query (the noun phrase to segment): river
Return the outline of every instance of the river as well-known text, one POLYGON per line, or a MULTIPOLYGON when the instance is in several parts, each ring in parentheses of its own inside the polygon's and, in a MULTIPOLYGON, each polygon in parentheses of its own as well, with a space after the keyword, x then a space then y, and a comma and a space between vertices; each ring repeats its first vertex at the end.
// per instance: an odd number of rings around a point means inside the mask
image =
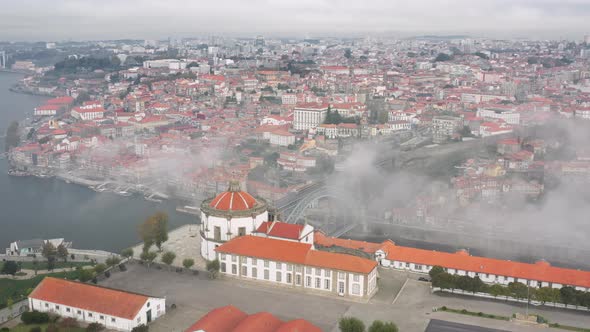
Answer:
MULTIPOLYGON (((73 247, 81 249, 98 249, 116 251, 140 242, 137 230, 138 225, 150 215, 160 210, 169 214, 169 229, 189 223, 196 223, 196 217, 176 212, 174 203, 156 203, 147 201, 140 197, 124 197, 111 193, 97 193, 85 187, 60 181, 55 179, 42 179, 31 177, 14 177, 7 175, 7 160, 0 160, 0 253, 13 241, 37 238, 47 238, 62 237, 69 241, 73 241, 73 247)), ((33 108, 43 103, 47 98, 10 92, 8 89, 23 76, 17 74, 0 72, 0 128, 2 137, 11 121, 23 119, 32 114, 33 108)), ((4 150, 2 141, 0 148, 4 150)))

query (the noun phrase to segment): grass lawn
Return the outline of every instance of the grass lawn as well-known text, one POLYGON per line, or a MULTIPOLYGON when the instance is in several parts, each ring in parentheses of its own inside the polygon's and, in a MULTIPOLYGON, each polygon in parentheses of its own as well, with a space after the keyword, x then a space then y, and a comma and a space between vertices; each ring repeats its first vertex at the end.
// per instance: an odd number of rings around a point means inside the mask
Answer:
POLYGON ((24 299, 28 294, 28 292, 38 285, 45 276, 51 276, 60 278, 77 279, 78 275, 78 271, 69 271, 67 272, 51 273, 43 275, 39 275, 33 278, 24 280, 17 280, 6 278, 0 279, 0 308, 5 307, 8 298, 12 298, 14 302, 24 299))
MULTIPOLYGON (((74 268, 80 266, 86 266, 91 265, 91 262, 70 262, 56 261, 54 269, 65 268, 69 268, 73 266, 74 268)), ((27 269, 34 270, 35 265, 31 260, 26 262, 18 262, 22 269, 27 269)), ((47 270, 47 261, 41 258, 36 265, 38 270, 47 270)), ((0 261, 0 271, 5 263, 0 261)))
MULTIPOLYGON (((32 324, 30 325, 20 324, 10 329, 11 332, 15 331, 16 332, 29 332, 31 328, 36 327, 41 327, 42 331, 45 331, 48 325, 49 324, 32 324)), ((83 328, 61 328, 60 326, 59 331, 62 332, 83 332, 86 330, 83 328)), ((59 322, 58 325, 59 327, 59 322)))

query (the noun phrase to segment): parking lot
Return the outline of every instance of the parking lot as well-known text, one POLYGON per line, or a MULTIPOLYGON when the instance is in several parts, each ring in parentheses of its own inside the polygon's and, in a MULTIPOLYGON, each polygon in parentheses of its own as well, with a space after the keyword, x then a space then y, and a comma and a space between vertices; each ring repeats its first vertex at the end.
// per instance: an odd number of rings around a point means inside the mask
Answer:
MULTIPOLYGON (((233 279, 210 280, 203 271, 197 276, 187 272, 180 273, 150 268, 137 264, 131 264, 128 271, 114 274, 110 278, 100 283, 105 286, 153 295, 167 298, 167 306, 175 304, 177 308, 169 310, 165 316, 155 321, 150 327, 150 331, 182 331, 200 318, 212 309, 231 304, 250 314, 263 311, 269 312, 283 320, 303 318, 318 326, 324 331, 338 332, 337 322, 343 316, 353 316, 362 319, 368 325, 374 320, 394 321, 402 332, 424 332, 432 318, 449 322, 474 325, 508 331, 529 332, 555 331, 537 326, 526 326, 510 322, 443 312, 433 312, 433 308, 444 306, 452 308, 509 316, 516 312, 524 312, 523 305, 514 305, 500 301, 495 301, 448 295, 431 294, 429 283, 416 280, 418 276, 390 270, 380 270, 379 291, 371 300, 362 302, 306 293, 296 290, 253 282, 240 281, 233 279)), ((531 312, 538 313, 554 322, 582 327, 590 326, 590 316, 575 312, 543 308, 533 308, 531 312)))

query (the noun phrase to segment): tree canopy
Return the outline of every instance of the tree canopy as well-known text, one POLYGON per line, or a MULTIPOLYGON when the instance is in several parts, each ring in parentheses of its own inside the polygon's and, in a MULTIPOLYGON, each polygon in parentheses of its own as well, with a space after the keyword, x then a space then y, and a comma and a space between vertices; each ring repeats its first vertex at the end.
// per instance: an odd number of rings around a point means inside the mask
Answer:
POLYGON ((353 317, 344 317, 340 319, 339 324, 339 328, 341 332, 363 332, 365 331, 365 327, 364 323, 360 319, 353 317))
POLYGON ((368 330, 368 332, 398 332, 398 327, 392 322, 384 322, 379 320, 375 320, 371 325, 368 330))
POLYGON ((17 272, 18 272, 19 268, 18 264, 14 261, 6 261, 2 267, 1 274, 9 274, 14 276, 17 272))
POLYGON ((156 212, 155 214, 149 217, 140 225, 139 229, 139 233, 144 243, 143 251, 147 251, 154 243, 161 252, 161 244, 168 240, 168 215, 163 212, 156 212))

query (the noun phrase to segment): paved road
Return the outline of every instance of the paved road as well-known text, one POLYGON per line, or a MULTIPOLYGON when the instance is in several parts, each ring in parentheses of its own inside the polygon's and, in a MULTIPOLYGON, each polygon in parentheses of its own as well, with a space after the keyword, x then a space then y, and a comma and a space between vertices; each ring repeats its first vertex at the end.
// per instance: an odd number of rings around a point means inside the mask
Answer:
POLYGON ((507 332, 509 331, 502 330, 485 328, 472 325, 469 325, 440 320, 432 319, 428 325, 425 332, 507 332))

